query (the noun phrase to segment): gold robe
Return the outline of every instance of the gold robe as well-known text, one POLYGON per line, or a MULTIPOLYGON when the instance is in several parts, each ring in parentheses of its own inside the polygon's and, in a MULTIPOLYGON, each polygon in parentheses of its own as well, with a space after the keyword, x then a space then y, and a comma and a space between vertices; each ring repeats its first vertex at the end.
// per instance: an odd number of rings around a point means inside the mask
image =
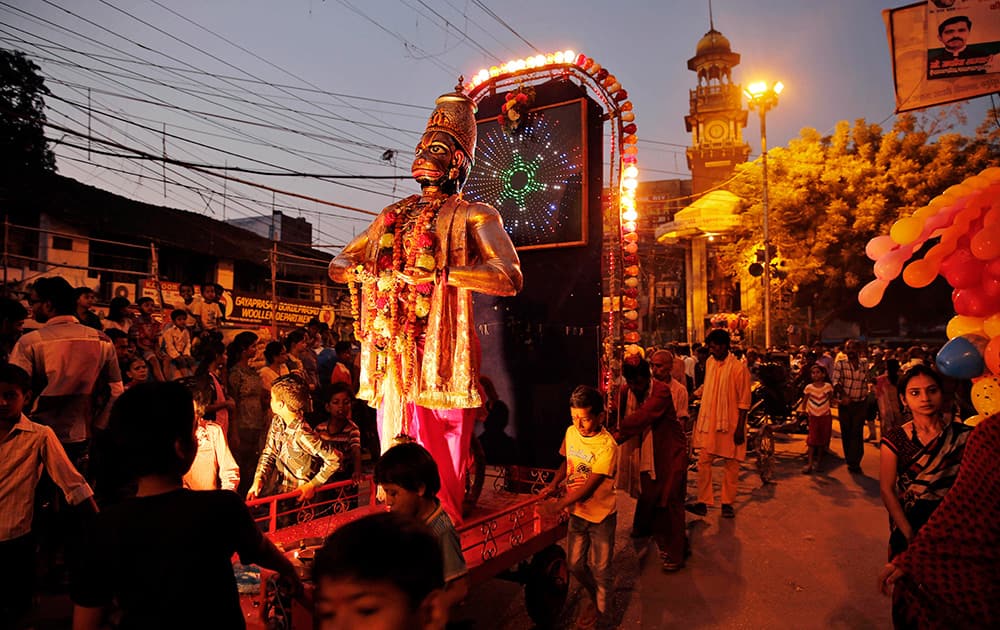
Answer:
MULTIPOLYGON (((499 212, 487 205, 465 201, 458 195, 452 195, 441 208, 437 216, 436 230, 439 246, 436 253, 436 267, 447 269, 447 284, 437 284, 431 296, 431 305, 426 324, 423 351, 416 375, 417 382, 409 388, 410 400, 403 401, 434 409, 476 408, 482 404, 479 388, 479 351, 472 310, 472 291, 505 296, 516 295, 523 283, 518 256, 503 227, 499 212)), ((415 195, 387 207, 364 233, 355 238, 330 264, 330 276, 336 281, 345 282, 348 269, 361 263, 374 261, 379 251, 379 242, 385 230, 384 215, 416 200, 415 195)), ((384 396, 385 379, 375 373, 376 351, 366 339, 362 339, 360 389, 358 396, 378 408, 384 396)), ((363 320, 360 326, 364 331, 368 323, 363 320)))

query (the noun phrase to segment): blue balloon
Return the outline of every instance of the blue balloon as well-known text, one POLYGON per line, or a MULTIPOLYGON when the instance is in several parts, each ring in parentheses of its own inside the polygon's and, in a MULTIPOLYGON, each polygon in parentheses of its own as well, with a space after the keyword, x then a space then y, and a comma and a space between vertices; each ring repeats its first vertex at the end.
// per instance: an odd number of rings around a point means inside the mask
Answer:
POLYGON ((942 347, 936 357, 936 362, 939 372, 946 376, 958 379, 971 379, 979 376, 985 371, 985 363, 981 348, 980 335, 965 335, 953 338, 942 347))

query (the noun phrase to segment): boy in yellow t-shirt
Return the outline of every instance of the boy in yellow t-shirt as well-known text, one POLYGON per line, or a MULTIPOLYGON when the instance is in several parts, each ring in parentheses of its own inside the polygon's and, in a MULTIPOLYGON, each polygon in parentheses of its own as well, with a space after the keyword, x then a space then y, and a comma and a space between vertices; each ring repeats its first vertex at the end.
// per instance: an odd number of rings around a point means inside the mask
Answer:
POLYGON ((553 504, 548 503, 542 506, 543 511, 557 512, 568 508, 570 512, 567 543, 570 569, 591 596, 583 605, 577 623, 578 628, 595 627, 599 616, 606 614, 613 578, 610 570, 612 562, 616 527, 616 503, 614 483, 614 474, 617 464, 617 445, 613 437, 604 427, 604 399, 601 393, 590 387, 581 385, 576 388, 570 398, 570 411, 573 423, 567 430, 559 453, 566 458, 566 466, 560 467, 552 481, 542 492, 543 497, 554 494, 562 482, 566 480, 567 494, 553 504))

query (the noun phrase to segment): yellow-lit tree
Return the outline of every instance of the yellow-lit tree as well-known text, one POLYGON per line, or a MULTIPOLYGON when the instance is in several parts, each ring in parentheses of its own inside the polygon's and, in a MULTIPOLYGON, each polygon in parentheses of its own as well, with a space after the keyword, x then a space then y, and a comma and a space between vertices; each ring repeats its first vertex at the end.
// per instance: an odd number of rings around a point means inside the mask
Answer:
MULTIPOLYGON (((790 323, 805 323, 796 313, 809 304, 816 315, 814 331, 856 302, 857 290, 873 277, 871 261, 865 257, 865 244, 903 214, 910 214, 948 187, 1000 160, 1000 135, 991 117, 982 125, 974 138, 948 132, 934 135, 941 121, 901 114, 889 132, 863 120, 840 122, 828 137, 808 127, 786 146, 770 150, 768 156, 771 253, 781 262, 773 282, 772 330, 781 330, 790 323)), ((721 263, 735 277, 744 272, 762 243, 761 163, 759 159, 739 166, 735 178, 726 186, 743 200, 743 226, 735 232, 733 240, 722 248, 721 263)))

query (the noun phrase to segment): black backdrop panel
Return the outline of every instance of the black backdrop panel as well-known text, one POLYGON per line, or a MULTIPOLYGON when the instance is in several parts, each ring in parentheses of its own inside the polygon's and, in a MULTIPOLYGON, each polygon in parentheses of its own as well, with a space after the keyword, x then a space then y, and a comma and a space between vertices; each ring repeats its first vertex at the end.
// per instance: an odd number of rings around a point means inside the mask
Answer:
MULTIPOLYGON (((501 398, 510 407, 511 421, 508 432, 516 436, 522 463, 554 467, 559 461, 558 449, 569 420, 568 397, 579 383, 595 386, 599 383, 602 219, 601 209, 603 113, 601 107, 587 96, 585 90, 570 82, 559 80, 536 86, 535 109, 561 104, 579 108, 582 99, 587 142, 577 149, 585 167, 576 180, 565 179, 564 184, 576 184, 580 191, 586 190, 579 213, 582 231, 569 227, 562 242, 576 244, 538 248, 518 248, 525 281, 522 293, 509 299, 476 294, 475 315, 483 352, 483 374, 493 380, 501 398)), ((501 93, 480 101, 479 120, 495 120, 505 97, 501 93)), ((466 198, 496 205, 489 199, 476 197, 466 187, 466 198)), ((561 154, 574 153, 568 147, 553 147, 561 154)), ((477 151, 477 166, 482 157, 477 151)))

